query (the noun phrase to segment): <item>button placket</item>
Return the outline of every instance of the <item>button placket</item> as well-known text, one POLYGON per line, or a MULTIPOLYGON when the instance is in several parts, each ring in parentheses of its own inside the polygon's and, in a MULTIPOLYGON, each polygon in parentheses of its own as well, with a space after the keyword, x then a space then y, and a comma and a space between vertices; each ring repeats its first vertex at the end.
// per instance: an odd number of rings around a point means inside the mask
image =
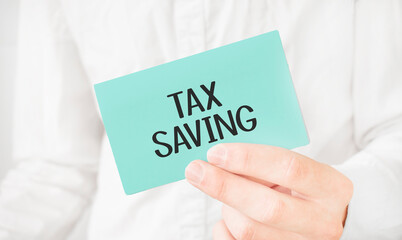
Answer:
MULTIPOLYGON (((205 27, 204 4, 204 0, 175 0, 175 15, 178 50, 178 57, 181 58, 189 56, 206 50, 205 37, 205 27)), ((179 207, 180 215, 182 218, 182 223, 180 227, 179 239, 188 240, 201 240, 205 239, 206 233, 205 221, 206 217, 206 202, 207 196, 186 182, 183 186, 183 190, 181 196, 182 203, 179 207)))
POLYGON ((206 37, 205 30, 204 1, 202 0, 194 0, 190 1, 186 0, 178 0, 175 2, 176 8, 176 16, 175 16, 177 23, 177 41, 179 52, 179 56, 180 58, 192 55, 206 50, 205 35, 206 37))

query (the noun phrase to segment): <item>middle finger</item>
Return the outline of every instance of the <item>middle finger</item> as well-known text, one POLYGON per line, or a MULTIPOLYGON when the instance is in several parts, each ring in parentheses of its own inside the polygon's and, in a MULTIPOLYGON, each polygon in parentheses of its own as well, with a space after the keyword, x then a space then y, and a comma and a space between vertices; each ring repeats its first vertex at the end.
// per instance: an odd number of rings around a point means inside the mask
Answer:
POLYGON ((320 215, 319 209, 311 202, 284 194, 262 185, 226 171, 201 160, 195 160, 186 169, 186 177, 190 183, 212 197, 238 210, 251 218, 262 223, 282 229, 297 232, 311 232, 318 227, 325 223, 325 221, 315 221, 320 215))

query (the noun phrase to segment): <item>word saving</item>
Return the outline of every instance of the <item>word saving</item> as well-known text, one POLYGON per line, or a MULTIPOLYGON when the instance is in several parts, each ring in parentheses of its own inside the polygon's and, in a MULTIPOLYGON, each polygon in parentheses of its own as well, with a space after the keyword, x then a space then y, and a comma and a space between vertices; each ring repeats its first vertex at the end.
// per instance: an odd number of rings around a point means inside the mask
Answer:
MULTIPOLYGON (((168 135, 168 133, 164 131, 158 131, 153 134, 152 139, 154 143, 165 147, 166 148, 163 152, 158 149, 154 152, 160 157, 166 157, 173 153, 179 153, 179 145, 185 145, 187 149, 193 148, 188 139, 191 139, 192 143, 195 147, 201 146, 201 121, 208 133, 208 143, 212 143, 218 140, 215 136, 212 125, 214 125, 220 139, 224 139, 224 135, 222 129, 223 126, 228 132, 234 136, 238 134, 237 126, 241 130, 247 132, 254 130, 256 128, 257 122, 256 118, 247 119, 245 122, 251 122, 247 128, 243 123, 241 116, 243 111, 253 112, 253 109, 249 105, 244 105, 239 107, 235 113, 235 118, 233 115, 232 111, 228 109, 227 114, 228 122, 216 113, 212 116, 207 116, 195 121, 195 129, 192 130, 187 123, 183 124, 184 132, 180 126, 174 126, 173 131, 173 145, 159 139, 163 135, 168 135)), ((208 100, 205 108, 195 93, 192 88, 187 89, 187 115, 191 116, 194 108, 198 108, 202 112, 211 109, 213 104, 218 107, 222 107, 222 104, 214 94, 215 86, 215 81, 212 81, 209 89, 204 85, 200 86, 204 93, 207 94, 208 100)), ((184 92, 181 91, 167 95, 167 97, 173 99, 176 107, 179 118, 184 118, 184 114, 182 105, 178 96, 184 92)))

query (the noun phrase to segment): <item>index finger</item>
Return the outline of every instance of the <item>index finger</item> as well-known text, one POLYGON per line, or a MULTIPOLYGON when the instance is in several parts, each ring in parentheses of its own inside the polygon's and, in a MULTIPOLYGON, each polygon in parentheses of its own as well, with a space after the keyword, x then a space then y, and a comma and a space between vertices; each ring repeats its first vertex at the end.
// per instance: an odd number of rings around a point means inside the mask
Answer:
POLYGON ((332 196, 336 187, 334 179, 338 179, 342 175, 330 166, 320 163, 300 154, 283 148, 266 145, 241 143, 223 143, 214 146, 208 152, 207 157, 209 162, 228 171, 252 177, 277 184, 309 196, 332 196))

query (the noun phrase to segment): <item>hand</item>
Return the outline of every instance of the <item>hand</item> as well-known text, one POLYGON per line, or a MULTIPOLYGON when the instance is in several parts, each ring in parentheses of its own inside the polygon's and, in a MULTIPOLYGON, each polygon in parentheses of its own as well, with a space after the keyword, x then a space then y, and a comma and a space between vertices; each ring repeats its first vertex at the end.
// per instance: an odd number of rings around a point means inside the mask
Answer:
POLYGON ((353 186, 350 180, 339 172, 328 165, 313 160, 307 157, 282 148, 264 145, 236 143, 217 144, 209 150, 207 156, 209 162, 198 160, 191 162, 186 169, 186 178, 193 185, 212 197, 224 203, 222 211, 222 220, 215 225, 214 232, 214 240, 233 240, 284 239, 288 240, 297 239, 339 239, 343 231, 343 225, 347 214, 347 207, 353 192, 353 186))

